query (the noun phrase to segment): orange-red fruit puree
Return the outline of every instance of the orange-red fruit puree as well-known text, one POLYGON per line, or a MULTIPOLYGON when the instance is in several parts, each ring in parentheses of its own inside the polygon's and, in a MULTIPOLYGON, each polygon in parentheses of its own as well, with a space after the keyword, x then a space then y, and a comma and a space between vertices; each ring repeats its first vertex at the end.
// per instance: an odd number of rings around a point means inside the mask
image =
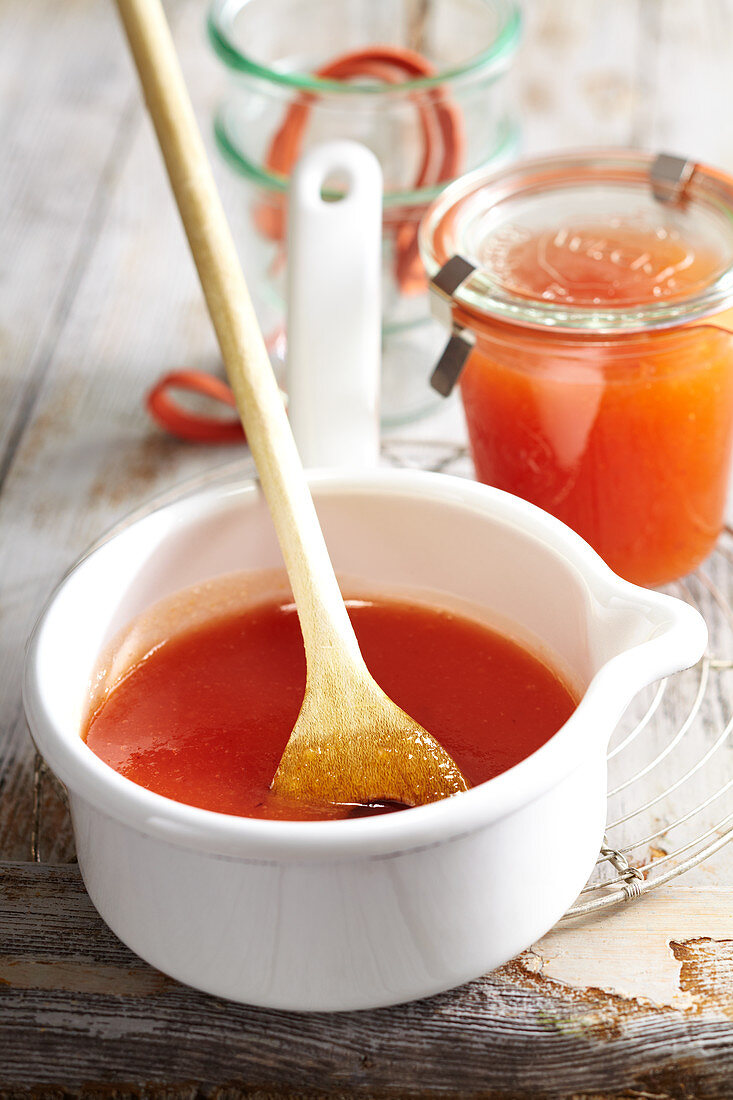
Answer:
MULTIPOLYGON (((713 326, 716 318, 674 331, 609 337, 534 331, 496 322, 485 324, 467 316, 461 320, 477 330, 477 345, 462 376, 461 388, 477 478, 526 498, 560 518, 584 537, 619 574, 642 585, 662 584, 687 573, 709 554, 722 528, 733 434, 733 346, 730 335, 713 326)), ((705 282, 715 262, 712 257, 687 251, 678 236, 604 227, 569 228, 535 235, 493 259, 503 282, 518 294, 557 303, 614 306, 676 297, 705 282)))
MULTIPOLYGON (((292 607, 269 602, 169 639, 129 672, 93 716, 85 736, 89 747, 105 762, 136 783, 175 800, 211 810, 243 816, 294 819, 348 817, 355 812, 348 807, 316 807, 278 801, 268 789, 299 711, 305 685, 305 660, 297 615, 292 607)), ((410 603, 383 600, 349 602, 349 611, 366 661, 373 675, 390 696, 435 736, 456 761, 471 785, 483 782, 519 762, 547 741, 572 713, 576 701, 561 680, 534 655, 482 625, 453 614, 410 603)))

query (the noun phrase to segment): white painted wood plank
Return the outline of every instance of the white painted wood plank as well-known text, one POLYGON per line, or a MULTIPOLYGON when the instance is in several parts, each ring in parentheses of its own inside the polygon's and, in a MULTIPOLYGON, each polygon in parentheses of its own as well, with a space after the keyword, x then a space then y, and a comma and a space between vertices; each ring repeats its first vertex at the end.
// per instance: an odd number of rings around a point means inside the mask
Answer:
POLYGON ((529 155, 572 147, 629 144, 637 107, 638 53, 641 34, 636 0, 614 0, 613 5, 600 0, 529 0, 523 6, 525 21, 525 38, 519 53, 514 79, 517 89, 523 136, 523 149, 529 155))
MULTIPOLYGON (((0 501, 0 529, 13 534, 0 542, 0 730, 0 773, 4 780, 3 804, 14 811, 0 816, 0 847, 7 856, 25 858, 28 854, 32 757, 18 700, 23 642, 53 583, 92 539, 141 500, 199 470, 232 458, 232 449, 191 447, 166 437, 151 424, 143 407, 146 392, 161 373, 182 364, 217 369, 215 346, 195 274, 120 33, 113 20, 106 30, 122 62, 121 80, 132 99, 129 138, 105 184, 105 199, 94 234, 85 241, 86 252, 72 296, 56 330, 43 376, 38 379, 37 402, 11 464, 0 501)), ((185 68, 207 132, 217 84, 216 64, 202 43, 202 8, 197 2, 176 7, 176 33, 185 68)), ((220 164, 218 170, 230 203, 238 184, 220 164)), ((24 273, 24 295, 33 298, 33 272, 24 273)))
POLYGON ((525 36, 514 77, 523 124, 523 147, 527 154, 581 146, 632 145, 652 149, 667 149, 704 160, 729 170, 733 167, 733 138, 728 116, 733 88, 733 4, 726 0, 617 0, 612 5, 599 0, 529 0, 524 4, 525 36))
POLYGON ((733 96, 733 6, 726 0, 704 0, 691 4, 684 0, 666 0, 660 4, 653 0, 645 0, 653 15, 659 39, 649 80, 649 132, 641 135, 642 141, 653 148, 667 149, 733 172, 733 134, 730 124, 730 106, 733 96))
POLYGON ((106 5, 84 0, 59 5, 47 0, 27 4, 17 1, 4 3, 0 41, 0 139, 3 151, 0 178, 0 480, 5 449, 16 440, 47 364, 84 265, 86 248, 96 233, 119 162, 127 142, 132 94, 106 5))
MULTIPOLYGON (((685 1010, 705 1010, 704 989, 696 989, 683 981, 684 952, 672 946, 700 941, 725 945, 721 951, 727 957, 733 936, 733 916, 731 912, 730 891, 724 887, 680 885, 665 886, 646 897, 643 902, 623 905, 613 911, 560 924, 531 949, 536 961, 532 966, 546 977, 580 989, 592 988, 658 1006, 667 1006, 685 1010)), ((721 972, 715 1004, 709 1008, 711 1015, 733 1020, 733 968, 725 967, 721 972)), ((714 949, 703 947, 711 958, 714 949)))

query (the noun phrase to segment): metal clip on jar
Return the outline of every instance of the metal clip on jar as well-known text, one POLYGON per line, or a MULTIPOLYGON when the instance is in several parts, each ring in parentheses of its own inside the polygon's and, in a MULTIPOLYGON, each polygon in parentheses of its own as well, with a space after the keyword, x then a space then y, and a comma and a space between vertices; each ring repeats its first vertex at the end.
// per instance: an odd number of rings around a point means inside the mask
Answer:
POLYGON ((449 187, 428 211, 421 230, 421 253, 431 280, 434 313, 452 333, 431 381, 445 396, 459 379, 477 478, 530 500, 569 524, 622 576, 647 586, 666 583, 689 572, 708 556, 722 528, 728 483, 733 425, 733 179, 722 173, 667 154, 656 158, 639 152, 597 151, 527 161, 499 174, 472 173, 449 187))

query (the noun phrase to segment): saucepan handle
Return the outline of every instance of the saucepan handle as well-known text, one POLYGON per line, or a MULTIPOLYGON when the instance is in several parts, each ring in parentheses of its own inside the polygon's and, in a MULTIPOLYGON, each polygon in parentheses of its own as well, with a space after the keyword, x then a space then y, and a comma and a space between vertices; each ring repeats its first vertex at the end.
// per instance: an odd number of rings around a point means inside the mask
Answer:
POLYGON ((288 321, 287 384, 290 422, 304 466, 365 468, 377 464, 379 451, 379 396, 381 317, 382 175, 378 160, 367 148, 349 140, 318 145, 304 154, 292 175, 288 208, 288 321))

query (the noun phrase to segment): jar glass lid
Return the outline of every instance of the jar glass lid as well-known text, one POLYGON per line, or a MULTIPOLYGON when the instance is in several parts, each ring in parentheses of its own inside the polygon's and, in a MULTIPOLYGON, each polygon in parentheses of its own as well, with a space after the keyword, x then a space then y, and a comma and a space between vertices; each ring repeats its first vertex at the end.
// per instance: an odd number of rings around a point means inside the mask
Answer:
POLYGON ((428 211, 420 231, 422 258, 431 278, 455 255, 463 257, 473 269, 452 293, 454 301, 474 312, 530 327, 605 333, 672 326, 726 309, 733 304, 733 179, 704 167, 670 157, 612 151, 594 151, 522 162, 495 175, 475 171, 447 188, 428 211))

